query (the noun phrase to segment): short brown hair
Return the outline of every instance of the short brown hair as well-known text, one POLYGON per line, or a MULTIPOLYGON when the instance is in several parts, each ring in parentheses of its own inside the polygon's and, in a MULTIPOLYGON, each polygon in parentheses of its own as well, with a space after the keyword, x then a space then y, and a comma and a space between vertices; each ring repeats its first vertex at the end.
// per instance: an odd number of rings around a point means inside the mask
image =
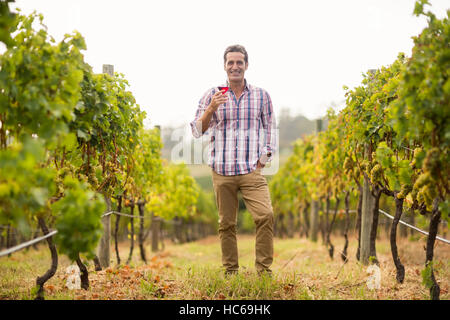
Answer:
POLYGON ((228 47, 227 47, 224 54, 224 63, 226 63, 227 55, 228 53, 233 52, 238 52, 244 54, 244 57, 245 63, 248 63, 248 55, 246 50, 244 46, 240 45, 232 45, 228 47))

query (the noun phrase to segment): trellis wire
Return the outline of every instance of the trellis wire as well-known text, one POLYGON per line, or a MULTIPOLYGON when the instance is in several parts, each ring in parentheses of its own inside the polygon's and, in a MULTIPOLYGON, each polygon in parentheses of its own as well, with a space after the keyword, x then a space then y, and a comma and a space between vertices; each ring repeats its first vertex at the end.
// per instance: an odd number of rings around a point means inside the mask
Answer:
MULTIPOLYGON (((429 234, 429 233, 418 228, 400 220, 399 219, 399 223, 401 223, 419 232, 428 236, 429 234)), ((436 236, 436 239, 441 241, 447 244, 450 244, 450 241, 446 239, 436 236)), ((384 215, 393 220, 394 218, 394 217, 380 209, 379 208, 379 212, 383 213, 384 215)))
POLYGON ((12 253, 20 250, 30 246, 36 243, 46 239, 53 236, 54 235, 59 231, 55 230, 53 231, 52 231, 46 235, 42 236, 26 242, 13 247, 0 252, 0 257, 11 254, 12 253))

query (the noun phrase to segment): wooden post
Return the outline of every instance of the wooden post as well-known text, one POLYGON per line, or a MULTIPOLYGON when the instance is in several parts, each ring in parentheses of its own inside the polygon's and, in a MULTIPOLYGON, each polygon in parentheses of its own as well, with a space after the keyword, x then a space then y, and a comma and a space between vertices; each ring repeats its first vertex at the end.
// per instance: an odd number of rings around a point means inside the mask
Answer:
POLYGON ((371 193, 369 180, 367 176, 364 177, 363 192, 362 214, 361 219, 361 237, 360 260, 364 265, 368 265, 369 261, 370 251, 370 235, 372 226, 373 216, 373 197, 371 193))
MULTIPOLYGON (((370 237, 372 226, 373 218, 373 214, 374 198, 372 195, 371 191, 369 178, 364 174, 363 191, 362 207, 361 224, 361 236, 360 240, 361 244, 360 249, 360 260, 363 265, 369 265, 370 249, 370 237)), ((370 150, 369 145, 365 144, 365 159, 370 159, 372 150, 370 150)), ((370 74, 374 74, 377 71, 372 69, 368 71, 370 74)))
MULTIPOLYGON (((102 218, 103 230, 103 234, 98 247, 98 257, 102 268, 107 268, 110 264, 110 244, 111 222, 111 214, 102 218)), ((113 77, 114 74, 114 65, 103 65, 103 73, 106 73, 113 77)), ((107 206, 106 212, 110 212, 112 210, 111 199, 104 193, 104 199, 107 206)))
POLYGON ((110 76, 114 76, 114 67, 115 66, 111 65, 104 64, 103 67, 103 73, 109 74, 110 76))
POLYGON ((152 252, 157 252, 159 249, 159 243, 160 223, 160 217, 154 215, 153 211, 152 213, 152 220, 151 224, 152 236, 152 252))
POLYGON ((322 119, 317 119, 316 122, 316 134, 317 134, 322 131, 323 131, 323 123, 322 119))
MULTIPOLYGON (((101 268, 108 268, 110 264, 110 243, 111 221, 111 214, 102 218, 103 234, 100 240, 98 251, 98 256, 100 263, 101 268)), ((104 199, 107 206, 106 212, 110 212, 112 210, 111 199, 104 193, 104 199)))
POLYGON ((311 202, 310 223, 310 230, 309 234, 310 236, 310 240, 314 242, 317 242, 318 238, 319 222, 319 203, 316 199, 311 202))
MULTIPOLYGON (((161 225, 160 224, 160 220, 161 218, 157 216, 152 212, 151 229, 152 236, 151 247, 152 252, 157 252, 159 249, 159 244, 160 240, 159 238, 161 225)), ((155 127, 159 132, 161 135, 161 126, 159 125, 155 125, 155 127)))
MULTIPOLYGON (((319 223, 319 204, 318 200, 312 200, 311 204, 310 219, 310 230, 309 234, 311 242, 312 241, 317 242, 318 237, 319 223)), ((316 122, 316 134, 317 134, 323 130, 322 125, 322 119, 317 119, 316 122)))

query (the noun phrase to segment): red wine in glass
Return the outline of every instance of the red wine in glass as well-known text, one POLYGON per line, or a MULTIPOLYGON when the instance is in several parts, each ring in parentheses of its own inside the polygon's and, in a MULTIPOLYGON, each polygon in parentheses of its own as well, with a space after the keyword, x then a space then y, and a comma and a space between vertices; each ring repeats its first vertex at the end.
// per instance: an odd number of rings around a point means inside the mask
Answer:
POLYGON ((229 87, 222 87, 220 86, 218 87, 219 91, 226 90, 221 94, 225 94, 229 89, 229 87))

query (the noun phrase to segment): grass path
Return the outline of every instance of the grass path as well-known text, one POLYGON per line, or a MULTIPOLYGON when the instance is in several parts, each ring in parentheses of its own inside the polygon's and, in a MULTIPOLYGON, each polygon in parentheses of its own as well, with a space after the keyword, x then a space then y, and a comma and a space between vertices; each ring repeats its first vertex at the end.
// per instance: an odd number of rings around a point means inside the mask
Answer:
MULTIPOLYGON (((146 253, 150 258, 146 265, 139 260, 139 252, 135 249, 132 263, 128 266, 116 266, 114 261, 112 267, 95 273, 93 263, 89 264, 91 289, 87 290, 70 290, 65 287, 67 276, 65 271, 71 262, 64 256, 60 256, 57 274, 46 285, 46 299, 270 299, 421 299, 429 299, 428 290, 423 286, 421 274, 424 265, 425 253, 423 249, 424 239, 414 242, 403 240, 399 242, 399 251, 400 257, 406 268, 406 278, 404 284, 397 284, 388 240, 377 240, 377 250, 381 271, 381 290, 369 290, 366 285, 367 276, 366 268, 355 260, 355 240, 351 239, 349 250, 349 262, 344 265, 338 253, 343 247, 343 238, 333 237, 332 241, 335 246, 335 256, 332 261, 321 242, 313 243, 305 239, 275 239, 274 250, 273 277, 258 277, 254 267, 254 237, 243 235, 238 238, 240 269, 239 274, 227 278, 223 275, 218 237, 210 237, 197 242, 179 245, 166 244, 164 251, 157 254, 146 253)), ((0 258, 0 299, 30 299, 34 297, 33 288, 36 277, 42 275, 50 264, 50 254, 43 244, 38 251, 33 249, 16 253, 10 257, 0 258)), ((441 299, 449 299, 450 275, 450 245, 438 244, 435 250, 435 269, 436 277, 441 287, 441 299)), ((128 243, 122 243, 120 247, 121 259, 125 261, 128 255, 128 243)))

